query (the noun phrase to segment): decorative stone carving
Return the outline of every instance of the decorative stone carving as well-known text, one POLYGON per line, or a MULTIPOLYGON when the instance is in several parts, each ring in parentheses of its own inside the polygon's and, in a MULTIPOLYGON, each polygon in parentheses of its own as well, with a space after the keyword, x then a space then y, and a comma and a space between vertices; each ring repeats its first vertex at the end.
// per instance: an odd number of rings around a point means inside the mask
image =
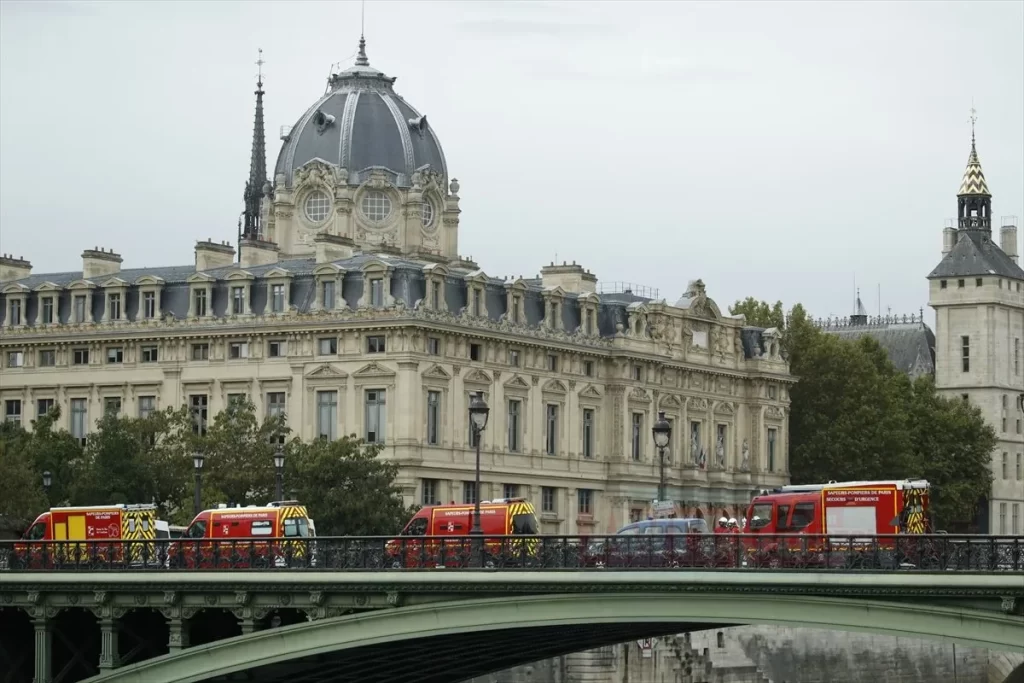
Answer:
POLYGON ((314 161, 305 165, 294 173, 295 185, 297 188, 308 185, 319 185, 331 190, 337 185, 337 177, 335 173, 335 169, 331 166, 318 161, 314 161))
POLYGON ((724 401, 716 404, 714 412, 721 414, 730 415, 734 414, 735 410, 733 404, 730 402, 724 401))
POLYGON ((708 410, 708 402, 706 398, 694 397, 688 398, 687 405, 689 410, 704 412, 708 410))
POLYGON ((644 403, 648 403, 652 400, 650 394, 642 388, 636 387, 631 390, 629 396, 629 400, 644 403))
POLYGON ((235 595, 235 605, 246 606, 250 603, 251 599, 251 594, 247 591, 237 591, 235 595))
POLYGON ((776 419, 780 420, 784 418, 784 413, 783 409, 777 406, 771 405, 766 408, 765 412, 765 416, 770 419, 776 419))
POLYGON ((724 433, 721 432, 717 434, 716 441, 716 464, 718 468, 725 469, 726 463, 726 452, 725 437, 724 433))
POLYGON ((744 472, 750 472, 750 451, 748 442, 745 438, 742 444, 741 455, 740 470, 744 472))
POLYGON ((369 178, 365 184, 366 187, 374 190, 386 190, 393 187, 388 176, 385 172, 378 169, 371 171, 369 178))

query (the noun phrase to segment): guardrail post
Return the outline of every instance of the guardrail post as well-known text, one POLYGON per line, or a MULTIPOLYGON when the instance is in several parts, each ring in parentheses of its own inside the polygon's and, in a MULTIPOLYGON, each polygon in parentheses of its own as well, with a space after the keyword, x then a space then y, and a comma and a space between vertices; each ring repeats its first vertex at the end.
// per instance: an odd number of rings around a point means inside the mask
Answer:
POLYGON ((34 678, 33 683, 52 683, 52 630, 53 626, 51 620, 44 616, 32 620, 34 628, 34 641, 35 645, 34 652, 34 678))

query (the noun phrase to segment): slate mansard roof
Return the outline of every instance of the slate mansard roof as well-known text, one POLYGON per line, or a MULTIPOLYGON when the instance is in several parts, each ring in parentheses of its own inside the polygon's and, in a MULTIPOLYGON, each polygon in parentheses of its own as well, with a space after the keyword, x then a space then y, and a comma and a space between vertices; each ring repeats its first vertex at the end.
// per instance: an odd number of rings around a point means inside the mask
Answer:
MULTIPOLYGON (((198 272, 193 265, 131 269, 83 280, 81 271, 32 275, 0 286, 0 301, 4 301, 13 293, 29 293, 21 319, 30 327, 36 319, 39 303, 36 290, 55 289, 59 300, 57 322, 67 324, 72 316, 71 298, 75 292, 67 287, 82 280, 99 288, 116 279, 126 282, 126 297, 121 307, 128 321, 138 319, 140 290, 153 278, 161 285, 160 307, 162 316, 183 320, 189 315, 191 278, 200 272, 212 278, 211 314, 215 317, 226 317, 230 303, 230 288, 240 283, 227 277, 233 273, 243 272, 252 276, 249 300, 251 313, 256 316, 269 314, 269 288, 283 270, 290 278, 288 310, 298 313, 312 313, 316 295, 316 270, 326 265, 311 258, 284 260, 265 265, 242 267, 238 263, 198 272)), ((653 303, 657 300, 627 292, 584 294, 566 293, 559 309, 565 334, 553 333, 556 340, 603 344, 629 322, 630 311, 638 304, 653 303), (582 323, 581 298, 591 296, 597 299, 597 336, 581 338, 577 333, 582 323)), ((341 293, 349 308, 356 309, 364 293, 364 267, 381 263, 390 269, 391 296, 409 309, 427 298, 427 271, 438 264, 389 254, 360 253, 331 263, 345 271, 341 293)), ((427 317, 452 316, 453 322, 469 304, 469 282, 475 277, 484 277, 487 323, 496 325, 507 316, 507 288, 514 282, 490 277, 466 268, 444 266, 449 273, 445 279, 444 296, 448 313, 436 315, 426 310, 427 317)), ((516 281, 524 286, 523 297, 524 327, 542 329, 545 309, 544 294, 552 289, 543 287, 538 279, 516 281)), ((765 348, 764 329, 745 326, 740 333, 746 358, 759 358, 765 348)), ((104 296, 94 296, 92 303, 92 321, 102 321, 105 305, 104 296)), ((6 324, 9 307, 0 304, 0 325, 6 324)))
POLYGON ((866 336, 874 338, 886 352, 890 360, 897 369, 913 378, 923 375, 935 375, 935 334, 918 316, 887 316, 869 317, 865 315, 855 315, 847 318, 831 319, 817 322, 818 327, 826 332, 847 340, 853 340, 866 336))
POLYGON ((996 276, 1019 280, 1024 280, 1024 270, 1017 264, 992 240, 990 232, 977 230, 959 230, 957 241, 953 248, 932 271, 927 279, 986 276, 996 276))

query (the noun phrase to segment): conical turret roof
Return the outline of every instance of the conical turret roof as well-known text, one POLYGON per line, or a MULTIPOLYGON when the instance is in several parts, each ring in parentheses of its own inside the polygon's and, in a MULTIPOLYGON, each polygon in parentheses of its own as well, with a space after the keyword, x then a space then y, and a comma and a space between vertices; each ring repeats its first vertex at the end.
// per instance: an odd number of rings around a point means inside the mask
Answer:
POLYGON ((991 196, 978 156, 976 149, 975 142, 972 134, 972 146, 967 164, 957 196, 991 196))

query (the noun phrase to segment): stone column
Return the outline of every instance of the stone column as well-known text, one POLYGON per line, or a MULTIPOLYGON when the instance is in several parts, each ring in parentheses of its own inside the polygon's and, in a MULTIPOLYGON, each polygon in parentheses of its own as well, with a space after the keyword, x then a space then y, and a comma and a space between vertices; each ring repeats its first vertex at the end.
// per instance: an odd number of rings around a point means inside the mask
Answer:
POLYGON ((181 651, 189 646, 189 626, 187 620, 180 617, 173 617, 169 619, 169 627, 168 650, 170 654, 181 652, 181 651))
POLYGON ((101 636, 101 652, 99 660, 99 669, 101 673, 107 673, 120 666, 118 647, 118 628, 117 619, 106 617, 99 620, 99 624, 101 636))
POLYGON ((240 619, 241 635, 247 635, 251 634, 258 629, 255 620, 251 615, 240 619))
POLYGON ((46 616, 32 620, 35 638, 34 675, 33 683, 52 683, 52 623, 46 616))

